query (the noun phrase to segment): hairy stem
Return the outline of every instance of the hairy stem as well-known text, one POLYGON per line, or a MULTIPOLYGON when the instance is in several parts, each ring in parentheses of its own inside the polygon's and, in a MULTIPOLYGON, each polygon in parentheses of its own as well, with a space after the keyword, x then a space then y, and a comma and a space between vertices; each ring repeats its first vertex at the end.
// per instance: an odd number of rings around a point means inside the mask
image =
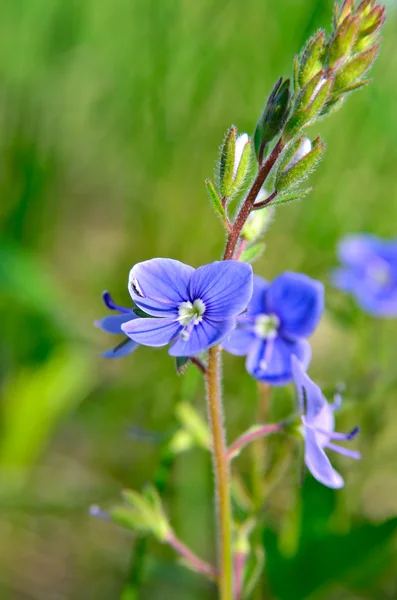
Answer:
POLYGON ((218 544, 219 600, 233 600, 233 569, 232 530, 232 516, 230 492, 230 478, 229 463, 225 438, 220 390, 220 347, 214 347, 209 350, 209 358, 206 377, 208 409, 212 440, 213 463, 214 467, 217 502, 218 534, 218 544))
POLYGON ((165 540, 165 542, 169 544, 194 570, 200 573, 213 580, 217 580, 217 573, 214 567, 201 559, 190 550, 182 541, 177 538, 173 532, 170 532, 165 540))
POLYGON ((271 154, 265 163, 261 166, 248 194, 237 216, 227 240, 226 248, 224 254, 224 260, 228 260, 233 259, 235 249, 243 227, 250 213, 253 209, 254 204, 257 197, 271 170, 284 147, 281 138, 274 148, 271 154))

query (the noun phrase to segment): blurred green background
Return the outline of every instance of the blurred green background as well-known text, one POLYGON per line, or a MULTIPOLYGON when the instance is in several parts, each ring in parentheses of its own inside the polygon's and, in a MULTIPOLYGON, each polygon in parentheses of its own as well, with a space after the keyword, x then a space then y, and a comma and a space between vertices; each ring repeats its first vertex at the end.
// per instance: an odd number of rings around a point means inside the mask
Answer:
MULTIPOLYGON (((185 396, 205 415, 202 384, 190 373, 179 379, 166 352, 145 348, 122 361, 105 361, 99 354, 115 341, 92 326, 93 320, 105 314, 99 295, 106 287, 121 304, 128 303, 127 274, 133 263, 155 256, 170 256, 196 266, 220 257, 225 238, 206 198, 204 179, 212 175, 221 138, 231 123, 250 133, 277 77, 290 74, 293 56, 316 28, 330 26, 331 0, 156 0, 21 0, 0 5, 0 410, 0 598, 7 600, 134 600, 192 600, 216 598, 212 587, 175 564, 172 552, 151 541, 139 597, 124 587, 134 567, 134 538, 127 533, 89 516, 88 507, 95 502, 105 508, 117 502, 122 487, 140 488, 157 470, 159 447, 130 435, 132 425, 167 435, 175 427, 174 406, 185 396)), ((351 97, 343 109, 319 127, 328 145, 326 157, 312 181, 315 191, 300 204, 279 208, 267 239, 267 251, 255 270, 269 279, 284 269, 301 270, 327 284, 327 310, 313 342, 312 376, 331 393, 338 381, 346 384, 345 406, 338 423, 339 428, 363 427, 358 444, 364 456, 359 464, 335 456, 335 463, 347 479, 346 489, 336 494, 307 477, 300 496, 294 462, 268 502, 263 537, 267 572, 255 600, 392 600, 397 598, 397 476, 396 447, 397 427, 396 322, 370 319, 328 285, 338 239, 347 232, 370 231, 389 238, 397 235, 397 155, 397 7, 391 1, 381 56, 373 70, 374 84, 351 97)), ((214 556, 211 468, 208 455, 198 450, 181 455, 171 467, 164 496, 168 512, 177 533, 207 559, 214 556)), ((254 421, 257 410, 256 390, 240 358, 227 356, 225 363, 225 403, 230 440, 254 421)), ((291 403, 292 389, 276 392, 271 413, 291 403)), ((250 476, 250 453, 237 461, 244 478, 250 476)))

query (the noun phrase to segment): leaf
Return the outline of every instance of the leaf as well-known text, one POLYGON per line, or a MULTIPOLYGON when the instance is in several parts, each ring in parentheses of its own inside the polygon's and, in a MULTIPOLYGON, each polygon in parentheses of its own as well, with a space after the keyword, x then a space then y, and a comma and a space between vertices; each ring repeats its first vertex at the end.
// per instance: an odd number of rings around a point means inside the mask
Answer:
POLYGON ((242 253, 239 259, 241 261, 251 263, 258 259, 264 253, 266 246, 263 242, 259 242, 252 245, 245 249, 242 253))
POLYGON ((284 204, 290 203, 294 201, 302 199, 310 193, 313 189, 312 187, 302 190, 298 190, 283 194, 280 194, 276 200, 272 202, 272 206, 278 206, 284 204))
POLYGON ((219 178, 220 182, 220 189, 221 193, 224 197, 228 197, 232 193, 233 187, 233 177, 235 157, 236 141, 236 129, 233 125, 226 135, 221 153, 219 178))
POLYGON ((335 91, 340 91, 358 82, 358 81, 372 66, 378 54, 379 46, 375 44, 375 46, 355 56, 337 71, 335 78, 335 91))
POLYGON ((325 48, 326 38, 325 32, 321 29, 320 29, 309 40, 301 54, 299 60, 299 85, 303 88, 323 67, 323 60, 322 60, 325 48))

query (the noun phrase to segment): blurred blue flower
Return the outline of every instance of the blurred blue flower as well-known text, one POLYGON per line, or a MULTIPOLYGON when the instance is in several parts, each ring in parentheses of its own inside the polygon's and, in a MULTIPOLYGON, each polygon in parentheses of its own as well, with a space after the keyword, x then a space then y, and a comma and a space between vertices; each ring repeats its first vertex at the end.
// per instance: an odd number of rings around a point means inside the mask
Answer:
POLYGON ((238 318, 238 327, 222 344, 224 349, 230 353, 241 356, 247 355, 246 366, 249 373, 255 378, 273 385, 284 385, 292 381, 291 356, 296 355, 307 368, 311 357, 311 348, 306 338, 311 335, 317 326, 324 308, 324 289, 321 283, 299 273, 285 272, 269 284, 260 277, 254 275, 254 291, 246 313, 238 318))
POLYGON ((293 375, 298 394, 299 408, 303 425, 303 433, 305 445, 305 462, 308 469, 319 482, 330 488, 341 488, 344 484, 344 480, 334 469, 324 450, 326 448, 354 459, 361 459, 361 453, 344 448, 332 442, 336 441, 347 441, 353 439, 359 431, 357 427, 348 434, 334 432, 334 411, 341 407, 341 397, 339 396, 333 405, 328 403, 318 386, 307 375, 301 362, 293 355, 292 362, 293 375))
POLYGON ((132 298, 138 307, 154 318, 139 318, 122 324, 122 329, 133 341, 144 345, 157 347, 172 344, 169 350, 170 356, 193 356, 218 343, 228 335, 236 327, 236 317, 245 310, 252 294, 252 267, 245 263, 234 261, 215 262, 195 269, 176 260, 157 258, 136 264, 131 270, 129 280, 129 288, 132 298))
POLYGON ((102 295, 102 298, 107 308, 113 311, 117 311, 121 314, 107 316, 95 322, 95 325, 104 331, 113 334, 124 335, 124 340, 120 343, 108 351, 104 352, 103 356, 107 358, 119 358, 131 353, 140 345, 126 337, 121 327, 125 323, 138 318, 135 314, 132 309, 115 304, 109 292, 105 291, 102 295))
POLYGON ((345 237, 339 244, 338 253, 342 266, 333 272, 332 279, 335 286, 344 291, 354 296, 362 309, 372 315, 379 317, 397 317, 397 241, 384 240, 375 236, 367 234, 358 234, 345 237))

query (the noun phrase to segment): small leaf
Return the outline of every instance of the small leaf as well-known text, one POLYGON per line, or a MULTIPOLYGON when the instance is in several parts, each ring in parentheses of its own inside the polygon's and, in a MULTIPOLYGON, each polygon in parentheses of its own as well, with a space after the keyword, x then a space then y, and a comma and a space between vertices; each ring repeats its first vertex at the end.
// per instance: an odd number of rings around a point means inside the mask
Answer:
POLYGON ((300 93, 296 101, 295 107, 295 111, 303 110, 309 107, 316 92, 316 89, 324 78, 325 74, 325 70, 320 70, 307 84, 300 93))
POLYGON ((207 179, 205 182, 209 196, 210 202, 216 213, 221 217, 222 221, 226 221, 226 214, 224 209, 220 198, 211 180, 207 179))
POLYGON ((312 187, 301 190, 298 190, 282 194, 279 195, 275 201, 271 205, 276 207, 280 205, 290 203, 294 201, 302 199, 310 193, 313 189, 312 187))
POLYGON ((190 357, 176 357, 176 370, 178 375, 183 375, 185 372, 191 361, 190 357))
POLYGON ((116 524, 129 530, 133 531, 137 533, 144 534, 150 533, 150 527, 147 526, 146 520, 141 518, 139 514, 133 511, 128 508, 121 506, 119 506, 112 509, 109 513, 110 519, 116 524))
POLYGON ((235 179, 234 180, 233 193, 237 193, 241 188, 249 171, 250 164, 251 160, 252 144, 251 140, 249 140, 244 147, 238 167, 235 179))
POLYGON ((233 188, 233 177, 235 157, 236 139, 236 128, 232 126, 227 134, 222 148, 220 162, 220 188, 221 194, 225 197, 229 196, 233 188))
POLYGON ((335 21, 335 27, 338 28, 340 24, 344 21, 346 17, 352 13, 354 9, 355 0, 345 0, 339 12, 338 8, 338 4, 336 2, 335 7, 336 18, 335 21))
POLYGON ((331 78, 324 82, 320 88, 317 92, 310 106, 309 111, 310 117, 310 121, 313 122, 316 117, 321 114, 323 108, 327 102, 330 97, 331 92, 334 85, 334 80, 331 78))
POLYGON ((301 110, 294 113, 290 118, 285 127, 282 139, 283 143, 287 143, 300 133, 303 128, 308 124, 310 120, 310 116, 308 110, 301 110))
POLYGON ((359 28, 359 18, 350 15, 342 22, 331 43, 329 49, 328 62, 330 69, 340 65, 341 61, 349 57, 357 39, 359 28))
POLYGON ((266 246, 263 242, 259 242, 252 245, 245 249, 242 253, 239 259, 241 261, 250 263, 256 261, 264 253, 266 246))

